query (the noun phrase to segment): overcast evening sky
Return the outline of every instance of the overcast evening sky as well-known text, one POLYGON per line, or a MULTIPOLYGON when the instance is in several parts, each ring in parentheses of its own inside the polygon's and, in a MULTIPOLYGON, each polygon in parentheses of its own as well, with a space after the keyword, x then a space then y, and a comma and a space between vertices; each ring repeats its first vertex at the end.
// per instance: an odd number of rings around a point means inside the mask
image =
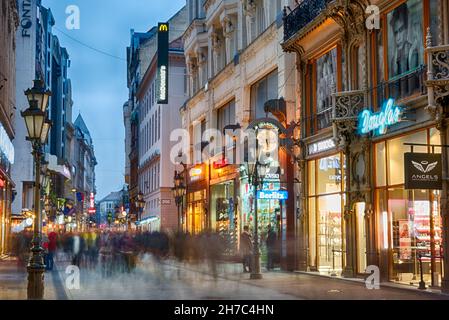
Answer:
POLYGON ((126 79, 126 61, 115 58, 97 52, 80 44, 76 40, 103 52, 119 58, 126 59, 126 48, 130 42, 130 29, 140 32, 147 31, 158 22, 166 21, 181 8, 185 5, 185 0, 171 0, 167 1, 149 0, 43 0, 42 4, 46 7, 51 9, 56 21, 55 28, 53 32, 59 39, 62 46, 67 48, 71 62, 69 76, 72 82, 73 100, 73 121, 81 113, 92 135, 98 165, 96 169, 96 181, 97 193, 96 200, 100 200, 110 192, 120 190, 124 183, 124 163, 125 159, 124 144, 123 104, 128 98, 128 93, 126 79), (79 7, 81 21, 79 30, 67 30, 65 26, 67 16, 65 12, 68 5, 75 5, 79 7), (66 35, 62 34, 59 30, 63 31, 66 35))

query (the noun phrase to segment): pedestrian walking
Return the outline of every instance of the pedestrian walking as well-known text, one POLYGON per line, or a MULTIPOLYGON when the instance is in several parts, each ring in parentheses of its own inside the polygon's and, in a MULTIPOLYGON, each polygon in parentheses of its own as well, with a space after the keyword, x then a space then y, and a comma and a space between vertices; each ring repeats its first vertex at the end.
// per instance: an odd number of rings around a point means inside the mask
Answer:
POLYGON ((277 251, 277 235, 276 233, 270 224, 269 226, 268 224, 268 229, 266 241, 267 253, 267 270, 271 270, 274 268, 274 264, 277 251))
POLYGON ((243 272, 251 272, 252 270, 251 255, 252 255, 253 247, 252 238, 250 233, 249 232, 249 228, 248 226, 244 226, 244 230, 240 236, 240 253, 242 258, 243 266, 243 272))
POLYGON ((54 267, 54 256, 57 250, 57 240, 58 236, 56 232, 52 231, 48 234, 47 260, 46 267, 47 271, 52 271, 54 267))

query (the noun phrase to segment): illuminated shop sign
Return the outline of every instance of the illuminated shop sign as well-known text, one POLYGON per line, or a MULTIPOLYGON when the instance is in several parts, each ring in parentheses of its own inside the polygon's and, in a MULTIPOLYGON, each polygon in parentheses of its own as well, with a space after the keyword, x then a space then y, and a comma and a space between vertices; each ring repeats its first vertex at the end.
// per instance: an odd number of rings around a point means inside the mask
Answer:
POLYGON ((441 154, 413 153, 405 153, 404 156, 405 189, 437 190, 442 190, 442 158, 441 154))
POLYGON ((268 191, 262 190, 257 192, 257 199, 276 200, 287 200, 288 198, 288 191, 268 191))
POLYGON ((309 155, 311 155, 319 153, 333 149, 337 148, 336 147, 334 140, 331 138, 311 144, 308 147, 308 151, 309 155))
POLYGON ((358 125, 358 130, 360 134, 367 134, 373 131, 375 135, 381 135, 386 133, 388 127, 400 122, 400 118, 402 111, 400 107, 396 105, 394 99, 389 99, 383 106, 381 112, 374 113, 369 110, 364 110, 359 114, 358 125))
POLYGON ((1 152, 10 164, 14 164, 14 147, 9 137, 2 124, 0 124, 0 150, 1 152))
POLYGON ((158 23, 158 49, 157 58, 158 62, 157 77, 157 100, 158 104, 168 104, 168 78, 169 50, 169 23, 158 23))

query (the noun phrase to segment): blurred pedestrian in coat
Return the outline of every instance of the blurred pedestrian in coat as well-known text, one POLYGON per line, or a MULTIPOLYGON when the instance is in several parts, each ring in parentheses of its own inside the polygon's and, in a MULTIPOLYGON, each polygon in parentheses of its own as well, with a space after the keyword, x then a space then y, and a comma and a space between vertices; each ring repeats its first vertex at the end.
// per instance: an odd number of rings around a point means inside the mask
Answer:
POLYGON ((244 272, 251 272, 252 267, 251 266, 251 257, 253 249, 253 246, 251 234, 249 232, 249 228, 248 226, 244 226, 244 230, 240 236, 240 253, 242 257, 243 261, 243 266, 244 272))

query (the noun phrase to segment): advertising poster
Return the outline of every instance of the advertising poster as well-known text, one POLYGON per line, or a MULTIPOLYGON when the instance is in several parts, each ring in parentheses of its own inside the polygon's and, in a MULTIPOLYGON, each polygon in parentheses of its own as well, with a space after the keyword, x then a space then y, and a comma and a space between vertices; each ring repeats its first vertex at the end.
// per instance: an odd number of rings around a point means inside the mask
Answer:
POLYGON ((411 259, 411 235, 410 224, 408 220, 399 220, 399 235, 400 259, 403 260, 407 260, 411 259))

